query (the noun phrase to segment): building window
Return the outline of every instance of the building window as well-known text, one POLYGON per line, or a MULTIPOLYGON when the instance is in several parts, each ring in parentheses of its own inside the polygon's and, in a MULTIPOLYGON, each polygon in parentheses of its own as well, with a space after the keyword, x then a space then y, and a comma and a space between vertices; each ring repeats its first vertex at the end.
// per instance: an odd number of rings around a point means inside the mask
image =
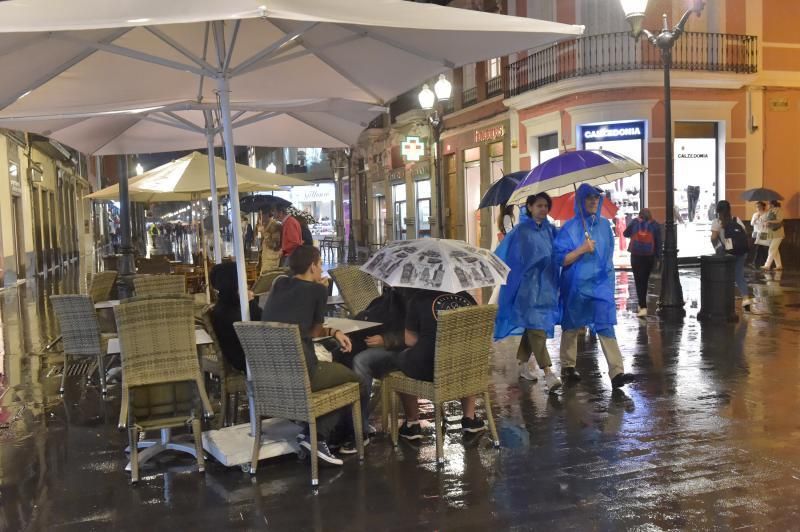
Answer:
POLYGON ((407 235, 407 229, 405 221, 407 217, 406 187, 405 183, 400 183, 392 186, 392 190, 394 209, 394 225, 395 239, 400 240, 405 240, 407 235))
POLYGON ((556 132, 551 134, 545 135, 539 137, 538 148, 538 164, 540 164, 559 155, 558 142, 558 135, 556 132))
POLYGON ((418 232, 418 238, 426 238, 431 236, 430 215, 431 217, 431 179, 416 181, 415 185, 416 189, 416 213, 418 232))
POLYGON ((501 76, 501 58, 494 58, 487 61, 487 65, 488 75, 488 79, 493 79, 501 76))

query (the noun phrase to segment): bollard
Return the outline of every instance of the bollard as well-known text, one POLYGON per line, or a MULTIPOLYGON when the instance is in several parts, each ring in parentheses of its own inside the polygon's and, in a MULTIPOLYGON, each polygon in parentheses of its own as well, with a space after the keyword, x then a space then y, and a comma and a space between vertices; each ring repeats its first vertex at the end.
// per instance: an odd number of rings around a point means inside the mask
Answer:
POLYGON ((735 322, 739 320, 735 310, 734 288, 735 284, 735 257, 730 255, 717 255, 701 256, 701 308, 697 316, 698 321, 715 322, 735 322))

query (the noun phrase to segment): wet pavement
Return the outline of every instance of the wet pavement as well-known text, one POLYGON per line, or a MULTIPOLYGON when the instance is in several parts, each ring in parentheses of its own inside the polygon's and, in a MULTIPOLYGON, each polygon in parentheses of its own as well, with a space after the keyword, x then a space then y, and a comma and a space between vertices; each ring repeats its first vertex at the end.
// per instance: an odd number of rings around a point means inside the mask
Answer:
MULTIPOLYGON (((195 472, 193 459, 168 454, 142 470, 143 480, 134 488, 124 470, 126 435, 115 428, 120 405, 116 387, 105 401, 97 388, 78 376, 69 378, 65 402, 58 395, 60 357, 42 351, 57 329, 45 295, 78 290, 83 273, 74 268, 62 279, 0 291, 0 368, 0 530, 490 530, 571 529, 575 530, 800 529, 800 273, 748 273, 757 298, 756 312, 733 324, 702 325, 694 318, 699 308, 699 271, 681 272, 688 314, 682 325, 666 325, 656 318, 636 319, 632 275, 618 272, 619 340, 627 368, 639 378, 623 392, 612 392, 597 342, 587 337, 577 363, 584 381, 548 397, 541 382, 531 384, 517 380, 514 340, 498 343, 491 376, 493 405, 502 443, 500 451, 492 449, 486 437, 474 443, 462 440, 454 405, 445 445, 446 465, 438 470, 431 436, 419 447, 393 447, 381 436, 368 447, 364 464, 349 457, 342 468, 322 468, 318 492, 309 489, 309 467, 292 456, 261 463, 256 478, 209 461, 205 475, 195 472)), ((548 344, 556 355, 558 338, 548 344)))

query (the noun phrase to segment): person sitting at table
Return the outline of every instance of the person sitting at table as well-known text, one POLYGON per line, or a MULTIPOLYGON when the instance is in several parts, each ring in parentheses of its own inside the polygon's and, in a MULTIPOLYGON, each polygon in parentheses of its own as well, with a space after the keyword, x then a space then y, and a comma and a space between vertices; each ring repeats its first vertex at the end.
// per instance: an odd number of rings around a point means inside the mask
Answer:
MULTIPOLYGON (((233 325, 242 319, 238 291, 238 280, 236 262, 225 262, 214 266, 210 273, 209 279, 212 286, 217 292, 217 299, 211 314, 212 325, 223 355, 230 365, 242 372, 246 371, 245 355, 233 325)), ((261 310, 252 293, 248 291, 249 299, 250 316, 252 320, 259 320, 261 316, 261 310)))
MULTIPOLYGON (((404 342, 409 348, 397 354, 395 362, 399 370, 413 379, 428 381, 433 381, 435 349, 439 312, 464 307, 476 305, 475 301, 466 291, 455 294, 436 291, 419 290, 411 297, 407 307, 405 325, 404 342)), ((419 421, 418 398, 410 395, 400 394, 405 414, 405 420, 398 434, 406 440, 415 440, 423 438, 419 421)), ((477 418, 475 411, 475 397, 461 398, 463 416, 461 422, 462 431, 466 434, 478 433, 486 428, 483 420, 477 418)))
MULTIPOLYGON (((349 352, 352 346, 349 338, 342 331, 323 327, 328 291, 322 281, 322 265, 320 251, 314 246, 301 245, 296 248, 289 258, 289 266, 293 275, 289 277, 281 277, 276 280, 266 301, 261 317, 263 321, 278 322, 298 325, 303 345, 305 358, 310 381, 311 390, 315 392, 350 382, 359 382, 358 376, 351 370, 342 364, 317 360, 312 339, 316 337, 329 336, 335 338, 344 352, 349 352)), ((341 409, 317 418, 318 447, 316 451, 319 458, 331 464, 342 465, 342 460, 333 455, 328 445, 328 441, 334 428, 348 409, 341 409)), ((307 425, 305 430, 298 438, 299 444, 312 453, 307 425)))

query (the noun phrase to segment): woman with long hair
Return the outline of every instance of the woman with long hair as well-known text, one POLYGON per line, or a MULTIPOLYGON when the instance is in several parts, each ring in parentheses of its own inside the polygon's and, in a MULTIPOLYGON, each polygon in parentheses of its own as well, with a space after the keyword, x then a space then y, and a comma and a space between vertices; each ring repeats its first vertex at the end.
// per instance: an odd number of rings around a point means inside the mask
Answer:
POLYGON ((514 205, 508 205, 504 203, 500 207, 500 211, 497 218, 498 240, 502 241, 506 234, 507 234, 512 230, 515 225, 516 221, 514 214, 514 205))
POLYGON ((506 284, 500 288, 495 329, 495 340, 514 335, 522 335, 517 354, 520 378, 537 381, 536 364, 544 370, 547 387, 551 392, 561 387, 561 381, 552 370, 552 364, 546 345, 547 338, 552 338, 557 319, 558 297, 558 269, 554 263, 553 244, 558 230, 546 219, 553 202, 545 192, 528 197, 518 225, 509 232, 495 252, 511 269, 506 284))
POLYGON ((752 301, 749 295, 748 286, 744 274, 745 261, 747 257, 746 242, 744 253, 737 249, 736 243, 737 233, 746 233, 745 226, 739 218, 732 216, 730 203, 724 199, 717 203, 717 218, 711 225, 711 241, 717 254, 731 254, 736 258, 735 267, 735 283, 743 299, 742 306, 744 310, 749 311, 752 301))
POLYGON ((768 253, 769 243, 769 230, 766 223, 767 209, 767 203, 759 200, 756 204, 756 211, 753 215, 751 222, 753 233, 753 239, 756 249, 753 266, 757 268, 761 267, 765 264, 768 253))
POLYGON ((782 262, 779 248, 781 243, 785 236, 785 232, 783 226, 783 216, 780 202, 773 199, 770 203, 770 208, 767 213, 765 222, 767 226, 769 239, 769 246, 768 255, 765 264, 761 267, 765 270, 770 270, 774 262, 776 270, 782 270, 782 262))

